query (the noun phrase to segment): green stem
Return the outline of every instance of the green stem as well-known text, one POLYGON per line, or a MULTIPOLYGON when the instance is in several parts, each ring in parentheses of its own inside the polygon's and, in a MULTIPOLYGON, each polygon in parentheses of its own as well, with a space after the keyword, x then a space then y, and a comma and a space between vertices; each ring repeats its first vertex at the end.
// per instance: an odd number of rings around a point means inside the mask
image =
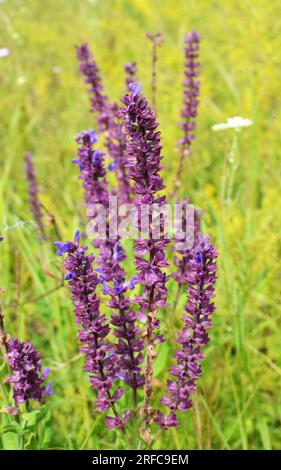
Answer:
POLYGON ((96 419, 90 429, 79 450, 84 450, 88 442, 89 438, 90 438, 95 427, 97 422, 97 419, 96 419))

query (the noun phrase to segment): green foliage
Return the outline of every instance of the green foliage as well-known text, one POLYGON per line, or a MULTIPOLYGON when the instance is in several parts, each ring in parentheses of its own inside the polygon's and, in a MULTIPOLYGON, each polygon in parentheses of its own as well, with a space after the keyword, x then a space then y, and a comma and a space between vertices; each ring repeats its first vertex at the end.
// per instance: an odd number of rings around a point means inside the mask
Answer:
MULTIPOLYGON (((204 211, 204 233, 209 233, 219 250, 219 276, 217 286, 217 308, 202 377, 192 410, 182 416, 179 429, 163 433, 153 447, 165 449, 276 449, 281 447, 280 419, 281 413, 280 278, 280 133, 278 115, 280 103, 281 5, 278 0, 235 1, 219 2, 215 0, 118 0, 75 0, 46 2, 13 0, 0 4, 0 47, 8 47, 11 55, 0 59, 0 133, 1 149, 0 230, 5 239, 0 248, 1 266, 0 287, 6 290, 1 297, 9 333, 24 339, 30 338, 41 352, 43 363, 51 369, 50 376, 54 383, 54 393, 47 406, 22 415, 19 423, 1 412, 1 444, 4 449, 23 448, 128 448, 128 444, 117 432, 104 432, 104 418, 95 413, 93 397, 78 349, 71 303, 67 289, 60 288, 62 261, 57 259, 51 242, 58 237, 50 220, 46 217, 50 242, 39 243, 26 200, 26 184, 23 172, 23 153, 32 150, 39 181, 41 202, 55 217, 62 239, 69 239, 79 225, 83 210, 77 173, 71 162, 76 150, 73 136, 76 132, 94 126, 82 81, 77 72, 74 45, 88 40, 102 71, 106 90, 112 99, 118 100, 124 89, 122 67, 127 60, 136 60, 144 94, 150 99, 150 45, 145 39, 145 32, 164 32, 165 44, 159 49, 157 105, 163 140, 165 160, 164 180, 171 190, 178 155, 174 146, 181 132, 178 127, 182 72, 182 42, 184 34, 193 28, 201 32, 202 91, 197 130, 192 155, 186 164, 179 196, 186 196, 204 211), (225 203, 221 193, 225 180, 224 165, 232 144, 232 132, 213 134, 210 126, 237 114, 253 120, 253 126, 239 133, 237 155, 239 161, 229 201, 225 203)), ((165 374, 171 361, 172 344, 166 349, 163 345, 156 365, 155 395, 157 400, 165 382, 165 374)), ((175 292, 171 282, 170 308, 162 314, 165 333, 180 326, 181 307, 173 311, 175 292)), ((6 398, 0 389, 1 405, 6 398)), ((179 306, 185 302, 183 293, 179 306)), ((132 258, 127 264, 132 269, 132 258)))

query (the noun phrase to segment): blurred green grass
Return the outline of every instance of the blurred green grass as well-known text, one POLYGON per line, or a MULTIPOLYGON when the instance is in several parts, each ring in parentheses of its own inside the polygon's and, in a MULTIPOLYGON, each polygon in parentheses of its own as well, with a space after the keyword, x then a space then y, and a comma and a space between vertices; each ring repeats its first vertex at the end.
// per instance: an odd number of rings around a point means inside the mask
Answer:
MULTIPOLYGON (((186 196, 204 211, 204 232, 210 234, 220 253, 217 289, 217 311, 198 392, 195 397, 193 409, 181 417, 181 427, 162 435, 154 447, 165 449, 276 449, 281 447, 281 425, 280 264, 280 134, 281 6, 279 0, 229 1, 224 3, 213 0, 172 0, 66 1, 49 0, 45 2, 13 0, 0 3, 0 47, 9 47, 10 55, 0 60, 0 134, 1 150, 0 229, 6 240, 1 246, 1 270, 0 285, 6 292, 1 297, 5 308, 7 328, 11 334, 31 339, 40 350, 44 365, 50 365, 55 394, 49 401, 52 411, 52 447, 79 448, 90 431, 90 436, 84 446, 95 449, 124 448, 119 434, 103 432, 103 419, 95 414, 93 398, 78 350, 71 306, 67 289, 61 289, 44 298, 29 302, 57 285, 61 266, 50 243, 39 244, 26 201, 26 186, 23 170, 23 154, 27 149, 33 151, 42 202, 55 216, 63 238, 68 239, 79 224, 82 211, 81 192, 71 160, 76 151, 73 137, 76 132, 93 125, 82 80, 78 75, 74 46, 85 41, 89 42, 103 75, 106 92, 117 101, 124 91, 123 64, 129 60, 137 61, 139 78, 146 96, 150 99, 150 45, 145 39, 145 32, 163 32, 166 41, 159 51, 157 102, 165 156, 164 182, 171 188, 177 157, 174 146, 181 133, 177 125, 181 96, 182 66, 182 43, 185 32, 196 28, 201 35, 202 90, 197 129, 192 155, 186 165, 179 196, 186 196), (235 114, 253 119, 253 126, 239 133, 239 166, 235 179, 232 197, 228 204, 222 204, 221 193, 225 157, 231 147, 232 133, 215 134, 210 129, 212 125, 235 114)), ((178 325, 182 313, 180 307, 173 317, 178 325)), ((164 383, 164 371, 159 369, 158 381, 164 383)), ((58 238, 50 225, 51 240, 58 238)), ((161 357, 170 356, 170 351, 160 351, 161 357)), ((163 359, 161 368, 168 366, 163 359)))

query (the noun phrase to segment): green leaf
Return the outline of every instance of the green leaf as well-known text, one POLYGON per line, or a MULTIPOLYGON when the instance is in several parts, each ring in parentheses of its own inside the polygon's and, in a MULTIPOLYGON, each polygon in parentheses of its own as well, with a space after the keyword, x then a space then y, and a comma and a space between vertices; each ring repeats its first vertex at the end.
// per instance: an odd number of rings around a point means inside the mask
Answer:
POLYGON ((14 433, 16 432, 10 432, 6 431, 1 435, 1 439, 3 444, 3 448, 6 450, 18 450, 19 447, 18 442, 18 434, 14 433))
POLYGON ((22 414, 22 418, 24 422, 26 427, 32 428, 46 416, 49 410, 48 409, 46 405, 44 405, 39 408, 35 410, 28 412, 22 414))

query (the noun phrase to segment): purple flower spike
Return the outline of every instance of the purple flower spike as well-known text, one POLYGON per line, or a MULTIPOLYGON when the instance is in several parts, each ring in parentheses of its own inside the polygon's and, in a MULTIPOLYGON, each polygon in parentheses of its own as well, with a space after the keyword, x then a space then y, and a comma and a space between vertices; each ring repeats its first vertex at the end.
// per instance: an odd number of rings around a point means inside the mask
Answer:
POLYGON ((183 106, 181 112, 181 116, 182 120, 179 124, 183 132, 183 137, 178 142, 181 148, 180 157, 173 189, 173 195, 175 195, 180 185, 180 181, 183 168, 184 157, 191 154, 191 145, 194 138, 194 132, 196 125, 197 110, 199 102, 198 98, 200 90, 200 83, 198 79, 199 75, 199 69, 200 65, 198 61, 200 40, 200 35, 195 30, 186 36, 184 42, 185 43, 184 50, 185 57, 184 68, 183 93, 183 106))
POLYGON ((27 152, 24 157, 25 163, 25 169, 26 177, 28 184, 29 201, 30 209, 38 228, 40 233, 40 237, 42 240, 46 240, 46 236, 42 220, 43 216, 40 203, 38 197, 38 191, 36 177, 33 165, 32 158, 32 154, 29 152, 27 152))
POLYGON ((95 292, 99 282, 97 275, 93 270, 93 264, 94 258, 92 254, 86 255, 87 246, 79 246, 79 232, 75 232, 74 243, 71 242, 61 243, 68 248, 64 253, 69 253, 65 259, 65 267, 66 271, 72 274, 69 280, 69 284, 72 294, 76 324, 81 328, 78 331, 78 337, 82 345, 81 351, 86 357, 84 369, 89 373, 91 385, 93 389, 98 391, 97 406, 98 410, 106 410, 110 407, 114 410, 114 403, 122 396, 119 392, 111 396, 111 388, 116 379, 116 362, 111 352, 111 345, 106 339, 109 333, 110 328, 105 316, 100 313, 99 306, 99 301, 95 292))
MULTIPOLYGON (((94 273, 92 265, 94 260, 93 254, 86 255, 87 246, 78 247, 79 240, 76 236, 75 243, 66 242, 68 256, 65 260, 65 269, 71 274, 69 280, 74 306, 76 323, 82 327, 78 332, 79 341, 84 345, 81 350, 86 355, 85 370, 89 372, 92 388, 98 391, 97 402, 98 411, 106 411, 110 406, 115 414, 115 418, 107 418, 107 428, 111 429, 115 427, 122 428, 129 417, 126 413, 123 417, 123 421, 116 413, 114 405, 123 394, 123 389, 119 387, 112 396, 111 391, 113 383, 122 376, 122 380, 132 388, 136 398, 136 389, 144 383, 139 365, 142 361, 143 340, 139 339, 140 331, 135 325, 136 319, 135 313, 130 310, 130 302, 125 296, 126 288, 124 284, 124 273, 115 259, 114 269, 113 288, 109 283, 112 279, 112 273, 108 281, 104 270, 108 269, 108 265, 96 268, 94 273), (109 305, 113 310, 111 317, 111 323, 114 327, 113 333, 118 340, 114 347, 106 340, 111 328, 105 316, 100 314, 99 303, 95 291, 99 282, 103 287, 103 293, 110 296, 109 305)), ((119 253, 120 247, 115 243, 115 252, 119 253)))
MULTIPOLYGON (((102 286, 102 294, 110 296, 109 306, 116 311, 111 316, 111 322, 114 327, 113 333, 118 339, 116 347, 116 362, 123 372, 124 381, 133 388, 134 392, 137 388, 143 384, 143 379, 141 375, 141 370, 139 366, 142 360, 142 356, 141 351, 143 347, 143 342, 139 339, 140 331, 136 326, 136 316, 131 310, 131 304, 125 295, 128 288, 125 282, 125 274, 123 269, 119 263, 125 259, 124 251, 118 240, 109 239, 107 232, 107 239, 98 242, 99 251, 99 255, 97 259, 97 268, 99 275, 97 279, 102 286)), ((93 145, 88 133, 85 131, 77 136, 77 141, 79 145, 78 154, 79 160, 83 169, 80 172, 80 177, 83 182, 84 194, 84 199, 87 206, 94 204, 102 204, 105 209, 108 210, 109 204, 109 197, 107 189, 107 182, 105 178, 104 161, 104 155, 99 151, 99 160, 93 163, 93 155, 98 151, 93 149, 93 145)), ((63 244, 58 246, 59 253, 66 249, 63 244)), ((92 221, 94 222, 96 214, 92 214, 92 221)))
MULTIPOLYGON (((109 195, 107 187, 108 185, 106 178, 106 174, 104 160, 104 155, 99 149, 94 149, 92 139, 89 131, 84 131, 77 135, 76 139, 79 145, 77 154, 79 161, 78 165, 80 170, 80 177, 84 191, 84 197, 85 205, 91 209, 97 204, 102 205, 106 212, 109 207, 109 195)), ((97 265, 102 269, 104 280, 108 282, 113 280, 116 274, 118 276, 118 269, 115 275, 116 260, 114 254, 114 248, 117 242, 108 238, 108 232, 106 239, 98 242, 100 254, 97 260, 97 265)), ((95 234, 96 228, 95 223, 98 213, 91 210, 91 217, 92 229, 95 234)), ((125 259, 123 248, 118 243, 118 261, 125 259)), ((96 245, 95 239, 92 244, 96 245)), ((123 279, 124 274, 120 275, 123 279)))
MULTIPOLYGON (((159 204, 160 207, 165 205, 165 197, 155 197, 156 193, 164 189, 164 185, 159 173, 161 169, 160 162, 162 158, 161 156, 160 133, 156 130, 158 125, 155 121, 155 117, 144 97, 133 93, 124 96, 123 101, 126 107, 121 109, 125 128, 128 136, 128 157, 127 166, 129 170, 129 177, 134 181, 136 194, 138 194, 134 201, 137 209, 143 204, 159 204)), ((151 312, 156 310, 159 307, 166 306, 165 302, 167 291, 165 286, 166 280, 166 276, 161 270, 168 266, 164 250, 168 241, 164 239, 154 240, 150 230, 150 240, 140 239, 135 241, 136 264, 138 272, 137 281, 139 283, 144 284, 144 296, 137 299, 140 304, 141 311, 151 312), (150 261, 146 260, 145 255, 149 255, 150 261)), ((141 230, 141 222, 138 218, 138 230, 141 230)))
POLYGON ((201 237, 197 249, 194 253, 190 263, 190 270, 188 273, 188 299, 185 309, 186 313, 183 317, 184 327, 177 339, 177 341, 181 348, 175 352, 176 365, 173 365, 170 369, 170 373, 174 379, 167 381, 167 386, 166 395, 161 399, 162 404, 170 409, 170 426, 163 414, 158 413, 156 421, 163 428, 177 426, 177 421, 175 417, 176 410, 185 411, 189 409, 192 405, 190 394, 196 390, 196 381, 200 378, 201 370, 200 362, 204 359, 201 350, 209 341, 207 329, 211 327, 211 317, 215 309, 215 304, 213 303, 214 293, 214 287, 216 279, 216 263, 217 253, 215 247, 209 243, 209 239, 201 237))
POLYGON ((13 391, 13 397, 16 404, 26 403, 30 400, 37 400, 41 402, 44 399, 45 395, 49 393, 50 385, 44 386, 44 381, 46 377, 46 371, 42 371, 41 363, 39 355, 32 344, 29 342, 24 343, 15 338, 11 338, 5 343, 7 364, 13 373, 6 381, 11 384, 13 391))
MULTIPOLYGON (((139 90, 136 85, 130 84, 132 94, 126 94, 122 100, 125 106, 120 110, 128 140, 127 147, 128 158, 127 165, 129 176, 134 182, 134 188, 137 195, 134 200, 135 205, 138 212, 137 229, 141 231, 141 219, 139 210, 142 204, 150 205, 154 203, 161 207, 165 204, 165 197, 154 196, 165 188, 160 173, 161 152, 160 135, 154 114, 149 107, 145 98, 138 94, 139 90)), ((143 295, 136 298, 141 313, 146 315, 146 329, 144 334, 147 339, 147 354, 145 370, 144 403, 142 410, 142 419, 141 435, 148 442, 148 426, 151 419, 152 410, 150 403, 152 392, 152 361, 156 354, 154 348, 156 338, 155 334, 160 325, 156 315, 158 307, 165 307, 167 294, 166 283, 166 275, 163 271, 168 265, 165 255, 166 241, 162 234, 159 239, 153 239, 153 224, 150 219, 148 230, 149 235, 148 239, 139 239, 135 241, 136 265, 138 271, 137 282, 144 285, 143 295)), ((161 234, 165 225, 161 222, 161 234)))
POLYGON ((107 97, 104 93, 99 70, 96 63, 93 59, 87 44, 82 44, 76 48, 77 53, 77 57, 80 63, 79 66, 79 70, 84 79, 85 83, 90 86, 87 91, 91 94, 91 111, 99 114, 98 121, 98 127, 99 131, 102 131, 108 127, 108 118, 109 120, 107 97))
POLYGON ((84 201, 87 206, 97 204, 101 204, 108 208, 108 196, 106 176, 104 165, 104 154, 99 150, 94 148, 93 146, 96 141, 93 137, 93 130, 84 131, 76 136, 76 140, 79 145, 77 155, 78 158, 74 160, 78 165, 80 172, 79 178, 82 180, 82 184, 84 191, 84 201))
POLYGON ((87 44, 83 44, 77 48, 77 57, 80 63, 79 68, 81 74, 84 78, 85 83, 89 86, 88 91, 91 96, 90 100, 91 104, 91 111, 97 114, 97 126, 99 132, 106 132, 105 145, 108 153, 112 159, 113 163, 111 168, 116 170, 119 187, 119 196, 121 203, 126 203, 130 202, 131 194, 131 190, 125 167, 126 140, 119 121, 118 111, 119 111, 117 104, 109 102, 107 95, 104 92, 101 81, 100 72, 95 61, 94 61, 87 44))
POLYGON ((183 146, 184 152, 190 153, 190 146, 194 138, 195 120, 197 114, 198 100, 200 85, 198 80, 199 72, 199 67, 198 56, 200 37, 196 31, 193 31, 186 36, 185 41, 185 61, 184 65, 185 69, 184 72, 185 78, 183 82, 183 107, 181 113, 182 121, 179 126, 183 129, 184 134, 183 138, 178 143, 183 146))

